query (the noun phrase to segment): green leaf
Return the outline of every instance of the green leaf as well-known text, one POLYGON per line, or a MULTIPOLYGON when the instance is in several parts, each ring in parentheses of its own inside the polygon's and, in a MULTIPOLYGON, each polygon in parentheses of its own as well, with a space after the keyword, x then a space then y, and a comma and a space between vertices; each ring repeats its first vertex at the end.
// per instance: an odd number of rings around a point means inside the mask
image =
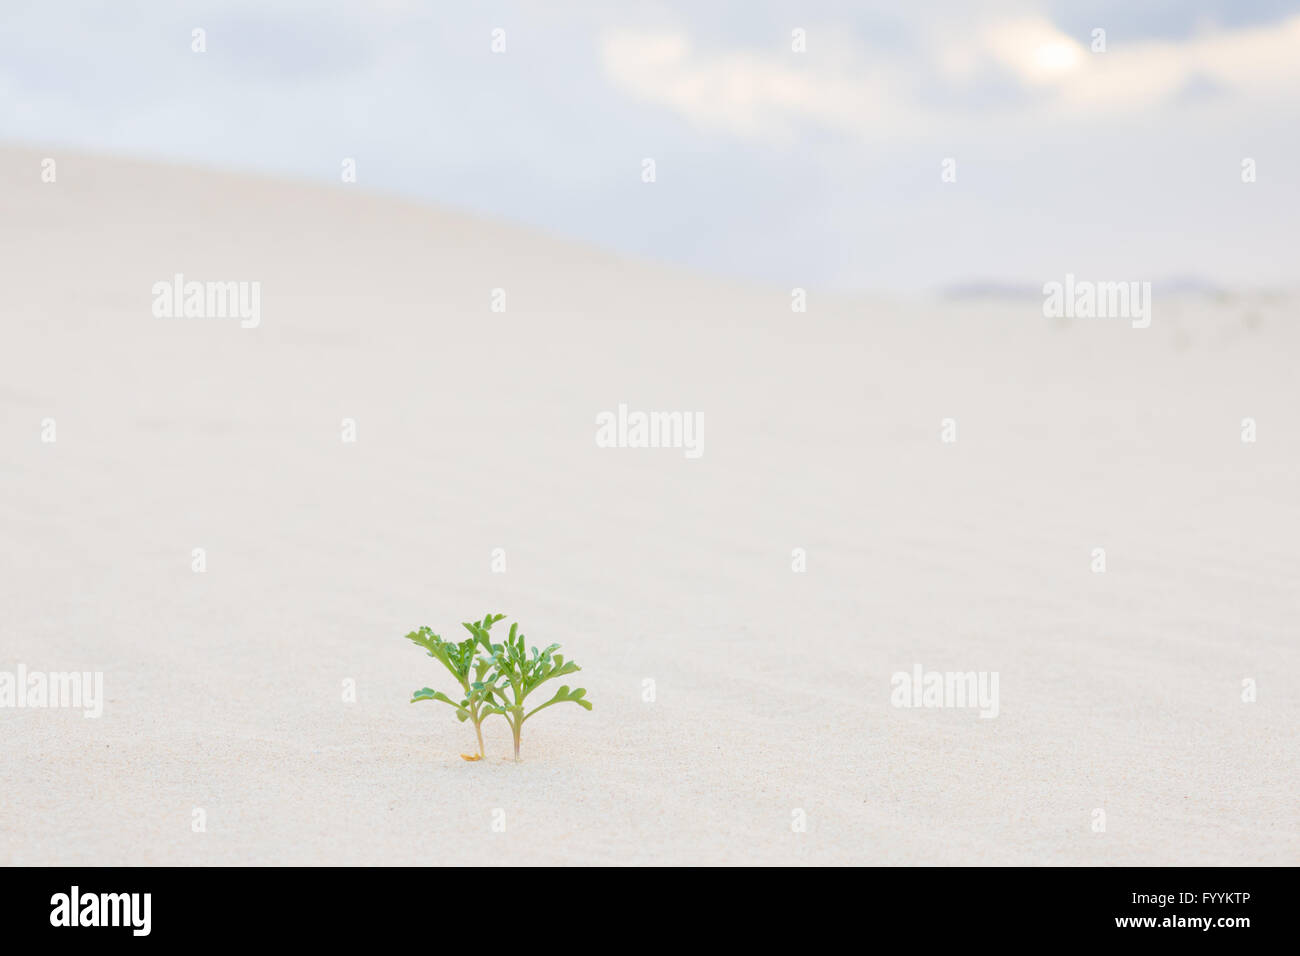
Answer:
POLYGON ((524 717, 525 720, 542 709, 557 703, 566 702, 575 703, 589 711, 592 709, 592 704, 584 699, 585 693, 585 688, 570 689, 567 685, 562 685, 553 697, 545 703, 535 708, 524 717))
POLYGON ((425 700, 439 701, 444 702, 453 706, 458 706, 453 700, 443 693, 425 687, 414 692, 411 699, 412 703, 425 700))

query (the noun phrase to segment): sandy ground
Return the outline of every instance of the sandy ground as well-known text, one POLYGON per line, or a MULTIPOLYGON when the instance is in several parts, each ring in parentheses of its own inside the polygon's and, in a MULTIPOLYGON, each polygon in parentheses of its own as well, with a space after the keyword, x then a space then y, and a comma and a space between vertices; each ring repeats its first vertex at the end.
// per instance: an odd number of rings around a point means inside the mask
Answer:
POLYGON ((107 701, 98 721, 71 710, 0 709, 0 862, 12 864, 470 864, 504 851, 517 863, 1300 864, 1297 746, 1300 729, 1300 340, 1296 301, 1262 298, 1156 299, 1151 326, 1043 319, 1038 301, 986 303, 838 301, 809 289, 809 312, 791 313, 789 282, 750 288, 612 256, 536 233, 366 193, 57 152, 58 182, 40 182, 40 150, 0 150, 0 669, 103 671, 107 701), (488 723, 489 761, 463 763, 473 733, 437 705, 407 703, 412 689, 449 681, 402 633, 424 623, 447 634, 487 610, 520 619, 531 643, 559 642, 581 665, 593 712, 560 705, 526 726, 523 764, 509 762, 506 724, 488 723), (178 271, 190 278, 262 282, 262 324, 154 318, 150 288, 178 271), (595 416, 620 404, 705 414, 704 454, 595 447, 595 416), (891 674, 923 668, 1000 673, 1000 713, 891 707, 891 674), (1242 417, 1258 421, 1258 442, 1240 441, 1242 417), (957 420, 958 441, 940 442, 942 418, 957 420), (792 548, 807 549, 807 573, 792 573, 792 548), (340 441, 341 419, 357 420, 357 442, 340 441), (1091 572, 1092 548, 1106 548, 1107 572, 1091 572), (493 288, 507 290, 507 312, 489 310, 493 288), (505 549, 507 573, 491 572, 492 548, 505 549), (191 571, 194 547, 207 549, 207 572, 191 571), (44 418, 56 419, 57 442, 40 441, 44 418), (1242 702, 1244 678, 1256 680, 1258 700, 1242 702))

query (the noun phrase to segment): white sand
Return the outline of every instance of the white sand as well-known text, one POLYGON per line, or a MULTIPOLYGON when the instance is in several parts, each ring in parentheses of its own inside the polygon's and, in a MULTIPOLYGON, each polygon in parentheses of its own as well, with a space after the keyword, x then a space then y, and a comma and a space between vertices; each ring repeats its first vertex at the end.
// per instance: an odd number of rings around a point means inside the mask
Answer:
POLYGON ((528 231, 361 192, 57 153, 58 183, 39 182, 40 150, 0 150, 0 261, 4 277, 0 366, 0 670, 103 670, 107 703, 98 721, 68 710, 0 710, 0 862, 21 864, 474 863, 497 841, 522 863, 1298 864, 1297 749, 1300 720, 1300 339, 1294 300, 1156 300, 1152 327, 1043 320, 1037 301, 988 305, 834 301, 812 289, 808 314, 791 314, 788 276, 756 289, 628 261, 528 231), (449 635, 486 610, 520 618, 531 643, 559 642, 579 662, 594 712, 559 705, 526 726, 523 764, 509 763, 506 724, 488 723, 489 761, 465 764, 473 733, 439 705, 407 703, 413 688, 450 682, 402 633, 424 623, 449 635), (179 271, 189 278, 262 282, 262 326, 153 318, 150 287, 179 271), (618 405, 705 413, 704 455, 595 447, 595 416, 618 405), (892 708, 889 676, 918 662, 928 669, 999 671, 1001 714, 892 708), (958 442, 939 442, 941 418, 958 420, 958 442), (808 573, 791 573, 793 547, 808 549, 808 573), (1245 416, 1258 420, 1258 443, 1239 441, 1245 416), (1090 572, 1092 548, 1106 548, 1108 572, 1090 572), (507 313, 488 310, 494 287, 507 289, 507 313), (357 419, 357 443, 339 440, 343 417, 357 419), (191 572, 193 547, 207 549, 208 572, 191 572), (39 441, 45 417, 57 420, 57 443, 39 441), (1258 702, 1241 702, 1242 679, 1257 680, 1258 702), (207 833, 191 832, 193 808, 207 811, 207 833), (506 550, 508 573, 490 573, 496 547, 506 550), (356 680, 358 702, 341 702, 343 680, 356 680), (506 835, 491 832, 493 809, 505 810, 506 835), (1091 832, 1094 808, 1106 810, 1106 833, 1091 832), (806 811, 808 832, 792 832, 793 809, 806 811))

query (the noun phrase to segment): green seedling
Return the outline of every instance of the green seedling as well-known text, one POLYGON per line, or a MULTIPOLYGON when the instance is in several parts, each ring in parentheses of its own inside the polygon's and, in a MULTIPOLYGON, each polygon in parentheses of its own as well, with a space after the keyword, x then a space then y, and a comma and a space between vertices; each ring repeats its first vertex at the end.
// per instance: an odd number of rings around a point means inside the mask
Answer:
POLYGON ((430 656, 440 661, 459 683, 464 696, 458 701, 438 691, 425 687, 413 693, 411 702, 426 701, 440 701, 452 706, 461 722, 470 721, 474 728, 478 745, 478 754, 473 756, 461 754, 463 759, 472 761, 481 760, 485 755, 481 726, 484 719, 490 714, 500 712, 494 705, 493 693, 483 679, 492 665, 490 638, 489 632, 493 624, 502 619, 504 615, 485 615, 483 621, 474 623, 471 638, 459 643, 444 640, 426 626, 407 634, 406 638, 426 649, 430 656), (481 655, 477 653, 480 640, 485 644, 489 654, 481 655))
POLYGON ((492 695, 493 703, 489 706, 490 712, 502 714, 510 725, 513 737, 515 761, 519 760, 522 727, 524 722, 540 711, 556 703, 572 702, 590 711, 593 705, 584 698, 586 690, 562 685, 549 700, 529 710, 525 706, 525 699, 544 682, 581 670, 576 663, 554 653, 561 645, 552 643, 543 652, 532 646, 531 655, 525 652, 524 636, 515 622, 504 645, 491 643, 487 628, 480 624, 464 624, 480 643, 490 649, 489 661, 494 669, 485 682, 492 695))
POLYGON ((491 627, 505 616, 488 614, 481 620, 462 624, 471 637, 459 643, 445 640, 425 626, 404 636, 422 647, 446 667, 460 685, 464 696, 458 701, 426 686, 413 694, 410 701, 441 701, 454 707, 459 720, 473 723, 478 743, 478 755, 460 755, 467 761, 483 760, 484 749, 481 725, 487 717, 498 713, 504 717, 512 729, 515 761, 519 760, 521 733, 524 722, 538 712, 556 703, 572 702, 590 711, 593 705, 585 699, 585 689, 562 685, 551 698, 528 711, 524 701, 543 682, 582 670, 577 664, 555 653, 561 645, 551 644, 543 652, 532 646, 530 654, 525 651, 524 637, 514 623, 504 644, 491 643, 491 627))

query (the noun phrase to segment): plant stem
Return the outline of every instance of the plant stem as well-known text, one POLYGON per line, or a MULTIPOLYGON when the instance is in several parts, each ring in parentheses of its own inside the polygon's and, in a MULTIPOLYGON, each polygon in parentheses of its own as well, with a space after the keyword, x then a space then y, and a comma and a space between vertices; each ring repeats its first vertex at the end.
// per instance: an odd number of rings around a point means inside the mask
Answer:
POLYGON ((517 763, 520 759, 519 755, 521 730, 522 724, 521 719, 512 725, 514 744, 514 758, 517 763))

